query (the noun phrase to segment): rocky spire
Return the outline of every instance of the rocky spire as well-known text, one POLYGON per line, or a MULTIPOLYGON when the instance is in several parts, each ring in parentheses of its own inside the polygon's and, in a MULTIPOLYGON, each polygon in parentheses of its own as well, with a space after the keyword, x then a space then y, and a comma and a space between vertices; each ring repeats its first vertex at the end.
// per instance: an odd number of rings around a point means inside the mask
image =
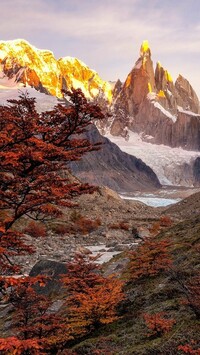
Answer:
POLYGON ((149 45, 148 40, 144 40, 140 48, 140 57, 145 58, 143 57, 147 57, 151 58, 151 51, 149 45))
POLYGON ((175 83, 176 92, 177 96, 177 101, 178 105, 182 107, 186 110, 191 111, 195 113, 200 113, 200 109, 199 100, 194 90, 188 81, 188 80, 183 77, 184 76, 179 75, 175 83))

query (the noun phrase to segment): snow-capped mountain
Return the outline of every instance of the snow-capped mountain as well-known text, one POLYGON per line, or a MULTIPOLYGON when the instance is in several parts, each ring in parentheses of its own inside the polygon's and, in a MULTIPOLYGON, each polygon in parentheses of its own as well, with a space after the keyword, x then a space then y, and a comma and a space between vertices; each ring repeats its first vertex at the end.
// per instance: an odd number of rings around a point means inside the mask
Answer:
POLYGON ((180 147, 190 150, 200 150, 200 107, 198 97, 187 80, 180 75, 174 84, 171 76, 168 71, 163 68, 158 61, 155 72, 154 71, 150 48, 147 41, 144 41, 141 47, 140 56, 130 73, 129 73, 125 82, 113 97, 113 114, 114 118, 110 130, 111 135, 125 135, 127 128, 134 132, 141 133, 144 139, 157 144, 164 144, 173 147, 180 147))
POLYGON ((25 40, 17 39, 19 40, 7 41, 0 41, 0 63, 2 72, 10 79, 35 88, 41 91, 58 97, 62 97, 61 90, 67 87, 81 88, 86 97, 91 99, 103 93, 105 99, 109 102, 111 102, 112 96, 112 90, 110 84, 102 80, 97 73, 81 61, 76 58, 67 57, 56 60, 52 52, 47 50, 41 50, 31 45, 25 40))
MULTIPOLYGON (((101 123, 100 132, 108 137, 124 151, 141 159, 155 171, 162 184, 193 185, 200 186, 199 158, 200 142, 200 111, 198 98, 188 81, 180 75, 175 83, 167 70, 158 62, 154 71, 150 48, 148 42, 144 41, 141 47, 139 57, 124 84, 118 80, 115 84, 103 81, 97 73, 77 58, 66 57, 56 60, 52 52, 38 49, 23 40, 16 40, 12 41, 0 41, 0 104, 5 103, 7 99, 17 97, 18 93, 17 89, 24 91, 28 90, 30 95, 37 97, 37 109, 41 111, 53 107, 57 102, 57 98, 62 96, 61 90, 67 88, 80 88, 88 99, 98 101, 104 110, 108 110, 111 115, 107 122, 101 123)), ((79 171, 80 176, 84 174, 79 171)))

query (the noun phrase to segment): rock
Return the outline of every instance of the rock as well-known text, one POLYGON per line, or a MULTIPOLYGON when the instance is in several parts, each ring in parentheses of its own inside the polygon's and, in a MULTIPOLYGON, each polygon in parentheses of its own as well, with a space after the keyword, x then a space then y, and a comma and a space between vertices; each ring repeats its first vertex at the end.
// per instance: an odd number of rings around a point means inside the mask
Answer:
POLYGON ((43 294, 48 295, 60 293, 61 288, 62 284, 60 280, 60 275, 65 274, 67 273, 67 269, 66 264, 59 262, 51 260, 43 259, 45 260, 41 260, 34 265, 29 274, 32 277, 40 275, 44 275, 51 278, 49 279, 51 280, 47 280, 46 285, 43 287, 37 287, 37 292, 43 294))
POLYGON ((109 252, 118 251, 125 251, 129 249, 129 246, 126 244, 119 244, 115 246, 116 247, 111 248, 108 250, 109 252))
POLYGON ((112 248, 117 246, 118 244, 118 242, 114 241, 110 241, 112 242, 108 242, 106 245, 107 248, 112 248))
POLYGON ((194 182, 194 186, 198 187, 199 186, 200 188, 200 157, 199 157, 195 159, 193 167, 194 182))
POLYGON ((78 253, 86 255, 91 254, 91 252, 88 248, 81 246, 77 246, 76 251, 78 253))
POLYGON ((125 111, 129 116, 134 116, 138 113, 140 105, 151 90, 155 90, 155 81, 154 77, 153 64, 151 58, 151 52, 147 41, 144 41, 141 47, 140 52, 140 58, 136 61, 135 65, 132 70, 128 75, 126 80, 120 92, 116 101, 116 105, 125 111))

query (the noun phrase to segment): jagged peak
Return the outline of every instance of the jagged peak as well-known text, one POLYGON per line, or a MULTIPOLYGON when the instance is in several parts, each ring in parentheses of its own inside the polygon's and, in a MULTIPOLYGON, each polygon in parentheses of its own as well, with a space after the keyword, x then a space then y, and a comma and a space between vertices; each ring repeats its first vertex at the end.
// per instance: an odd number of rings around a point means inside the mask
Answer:
POLYGON ((168 70, 166 70, 161 64, 159 60, 156 65, 156 70, 160 71, 161 70, 163 71, 165 78, 167 82, 172 82, 173 84, 173 79, 171 75, 168 70))
POLYGON ((147 56, 151 57, 151 51, 150 49, 148 40, 144 40, 142 43, 141 47, 140 48, 140 56, 142 57, 147 56))

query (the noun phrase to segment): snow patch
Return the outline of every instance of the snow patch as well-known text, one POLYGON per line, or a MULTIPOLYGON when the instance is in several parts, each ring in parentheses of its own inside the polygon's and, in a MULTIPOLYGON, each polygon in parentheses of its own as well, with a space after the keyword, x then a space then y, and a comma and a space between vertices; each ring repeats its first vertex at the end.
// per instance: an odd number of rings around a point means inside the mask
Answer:
POLYGON ((191 111, 184 110, 182 107, 178 106, 178 111, 180 112, 191 116, 200 117, 200 114, 197 114, 191 111))
POLYGON ((174 122, 176 122, 177 118, 176 116, 171 114, 170 112, 165 109, 157 102, 153 102, 154 106, 160 110, 163 114, 169 118, 174 122))
POLYGON ((150 92, 149 94, 148 92, 147 98, 153 103, 154 107, 158 108, 163 114, 169 118, 174 122, 176 122, 177 118, 176 116, 171 114, 170 112, 163 108, 163 106, 156 101, 157 96, 156 93, 152 92, 150 92))

